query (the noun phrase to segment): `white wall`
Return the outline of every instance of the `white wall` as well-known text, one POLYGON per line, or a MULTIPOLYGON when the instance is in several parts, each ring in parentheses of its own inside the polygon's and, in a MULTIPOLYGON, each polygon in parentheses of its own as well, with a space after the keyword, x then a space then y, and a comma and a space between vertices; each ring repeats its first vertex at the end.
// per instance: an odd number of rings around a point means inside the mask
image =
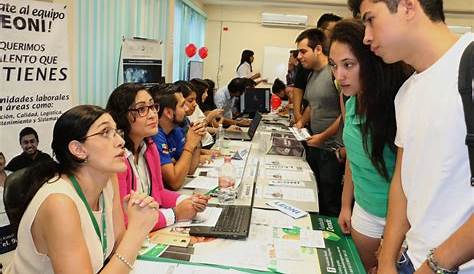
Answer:
MULTIPOLYGON (((345 17, 351 17, 352 15, 345 5, 345 1, 337 1, 336 5, 332 6, 314 5, 307 4, 300 7, 279 6, 281 7, 250 4, 246 5, 241 2, 240 6, 232 5, 209 4, 204 6, 208 17, 206 32, 205 43, 209 50, 209 55, 204 64, 204 77, 212 79, 220 86, 227 84, 235 75, 235 70, 240 60, 240 56, 243 49, 252 49, 255 53, 255 60, 253 64, 254 71, 262 71, 263 48, 267 46, 286 47, 291 48, 295 47, 294 39, 303 29, 297 29, 273 27, 265 27, 260 24, 261 13, 266 12, 307 15, 309 26, 315 26, 318 18, 324 13, 330 12, 345 17), (228 30, 224 31, 225 26, 228 30)), ((448 25, 456 25, 471 26, 474 30, 474 0, 449 0, 444 3, 448 25)))

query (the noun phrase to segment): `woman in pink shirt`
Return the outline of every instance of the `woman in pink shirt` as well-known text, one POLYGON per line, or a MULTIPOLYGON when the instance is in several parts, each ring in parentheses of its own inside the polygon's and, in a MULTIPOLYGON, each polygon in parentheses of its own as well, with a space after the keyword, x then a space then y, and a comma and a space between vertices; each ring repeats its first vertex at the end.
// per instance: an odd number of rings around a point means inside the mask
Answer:
POLYGON ((117 127, 124 131, 125 147, 126 151, 125 155, 126 171, 118 174, 119 187, 122 198, 133 191, 150 195, 160 204, 159 219, 155 225, 154 230, 168 226, 178 221, 190 220, 199 212, 206 208, 209 197, 198 194, 191 196, 182 195, 164 188, 160 165, 160 158, 155 144, 149 137, 155 135, 158 130, 158 118, 157 113, 159 105, 155 104, 148 90, 143 85, 127 83, 117 87, 110 96, 106 108, 117 123, 117 127))

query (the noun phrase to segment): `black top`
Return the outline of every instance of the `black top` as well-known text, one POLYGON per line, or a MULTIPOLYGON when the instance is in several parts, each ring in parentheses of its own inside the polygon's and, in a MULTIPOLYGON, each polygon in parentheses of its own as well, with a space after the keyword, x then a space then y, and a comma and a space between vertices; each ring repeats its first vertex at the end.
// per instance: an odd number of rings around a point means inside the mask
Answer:
POLYGON ((44 160, 52 160, 52 159, 49 155, 38 150, 38 153, 35 159, 33 159, 24 152, 21 154, 13 158, 8 164, 5 168, 5 170, 8 170, 13 172, 31 165, 36 162, 44 160))
POLYGON ((296 72, 294 84, 294 87, 298 88, 304 91, 305 91, 307 80, 308 82, 309 75, 312 71, 313 70, 305 69, 300 63, 296 68, 296 72))

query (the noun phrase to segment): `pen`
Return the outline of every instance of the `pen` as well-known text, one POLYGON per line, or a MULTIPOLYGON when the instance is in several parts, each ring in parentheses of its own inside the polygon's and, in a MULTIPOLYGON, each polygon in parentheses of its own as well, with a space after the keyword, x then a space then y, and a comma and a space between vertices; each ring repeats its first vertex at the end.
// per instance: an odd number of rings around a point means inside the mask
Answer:
POLYGON ((216 187, 212 189, 205 193, 205 195, 209 195, 215 192, 219 187, 217 185, 216 187))

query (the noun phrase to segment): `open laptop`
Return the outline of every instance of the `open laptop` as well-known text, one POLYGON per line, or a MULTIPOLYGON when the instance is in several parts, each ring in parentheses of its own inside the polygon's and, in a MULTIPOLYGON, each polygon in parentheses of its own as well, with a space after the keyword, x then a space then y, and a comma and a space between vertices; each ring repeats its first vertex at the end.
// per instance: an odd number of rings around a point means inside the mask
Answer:
POLYGON ((252 186, 251 202, 250 205, 214 205, 217 207, 222 207, 222 211, 215 227, 194 226, 190 228, 189 234, 193 236, 234 239, 244 239, 248 237, 250 226, 252 210, 254 202, 254 197, 256 189, 256 182, 258 173, 259 163, 258 161, 255 173, 252 186))
POLYGON ((262 119, 262 115, 258 112, 256 112, 247 132, 234 131, 230 131, 226 130, 224 134, 224 139, 237 140, 250 141, 252 140, 255 133, 259 124, 262 119))

